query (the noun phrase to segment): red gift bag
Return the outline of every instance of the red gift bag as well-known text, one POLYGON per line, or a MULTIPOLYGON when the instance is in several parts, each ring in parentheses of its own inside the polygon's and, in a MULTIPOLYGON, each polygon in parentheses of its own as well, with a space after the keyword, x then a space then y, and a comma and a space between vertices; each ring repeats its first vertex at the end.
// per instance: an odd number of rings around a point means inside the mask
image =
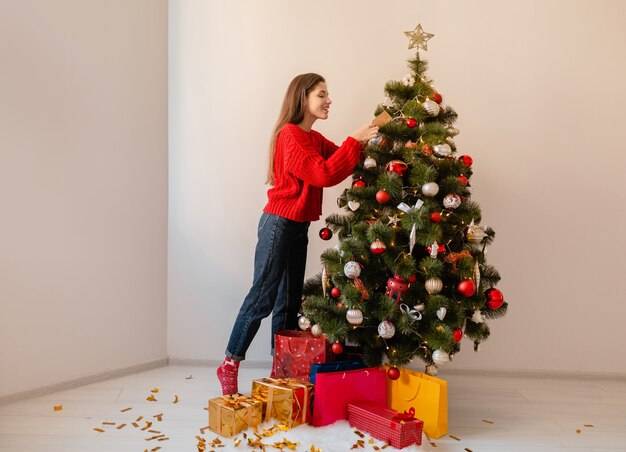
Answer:
POLYGON ((273 378, 283 378, 287 377, 305 381, 309 381, 310 365, 316 363, 322 363, 326 361, 328 344, 324 337, 315 337, 310 332, 283 330, 275 334, 274 344, 275 348, 271 376, 273 378))
POLYGON ((379 440, 386 441, 394 447, 400 449, 412 444, 421 445, 422 439, 423 421, 419 420, 414 417, 414 410, 409 413, 400 414, 384 405, 380 405, 372 402, 355 402, 348 405, 348 418, 350 425, 368 433, 379 440))
POLYGON ((338 420, 348 419, 348 404, 361 401, 369 401, 384 405, 387 399, 386 372, 379 368, 367 368, 358 370, 322 373, 316 375, 313 419, 311 423, 315 426, 322 426, 330 424, 338 420))

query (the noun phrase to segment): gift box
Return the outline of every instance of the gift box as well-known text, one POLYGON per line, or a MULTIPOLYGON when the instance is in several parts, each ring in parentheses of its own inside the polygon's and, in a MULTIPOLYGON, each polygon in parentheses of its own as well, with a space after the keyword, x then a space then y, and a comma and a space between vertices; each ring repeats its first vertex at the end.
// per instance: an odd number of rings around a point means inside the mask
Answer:
POLYGON ((248 428, 259 424, 262 420, 262 402, 239 394, 233 394, 231 395, 210 399, 208 408, 209 416, 209 429, 218 434, 226 437, 230 437, 248 428))
POLYGON ((312 383, 293 379, 284 379, 265 378, 253 381, 252 392, 252 397, 262 403, 263 419, 266 421, 273 418, 284 424, 289 428, 302 424, 311 422, 311 418, 313 387, 312 383))
POLYGON ((367 368, 357 370, 336 372, 320 373, 316 375, 314 406, 312 424, 316 426, 322 426, 330 424, 336 421, 348 418, 348 404, 360 401, 370 401, 385 405, 387 399, 386 372, 380 368, 367 368))
POLYGON ((328 343, 324 337, 315 337, 309 332, 284 330, 276 333, 274 343, 275 348, 271 376, 273 378, 292 378, 307 382, 309 378, 311 364, 325 362, 330 354, 328 351, 328 343))
POLYGON ((348 361, 337 361, 326 363, 312 364, 310 368, 310 374, 309 381, 313 384, 315 384, 317 374, 321 373, 343 371, 360 369, 366 367, 364 363, 360 360, 352 360, 348 361))
POLYGON ((351 425, 363 431, 368 433, 373 437, 386 442, 396 448, 400 449, 412 444, 421 445, 422 437, 423 422, 414 417, 414 412, 400 414, 384 405, 371 402, 357 402, 348 405, 348 419, 351 425))

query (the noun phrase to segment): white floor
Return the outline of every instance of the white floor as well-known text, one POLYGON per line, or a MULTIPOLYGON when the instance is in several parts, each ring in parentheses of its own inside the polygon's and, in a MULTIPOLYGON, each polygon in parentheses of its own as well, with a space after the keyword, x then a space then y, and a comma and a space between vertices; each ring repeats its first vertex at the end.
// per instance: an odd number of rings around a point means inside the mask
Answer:
MULTIPOLYGON (((170 366, 0 407, 0 452, 71 452, 75 451, 140 452, 161 447, 160 452, 197 451, 198 436, 207 439, 207 451, 213 450, 208 444, 217 436, 207 429, 204 435, 199 431, 208 424, 206 407, 208 399, 219 395, 218 384, 212 368, 170 366), (147 419, 153 423, 150 429, 160 433, 149 433, 141 430, 147 419), (169 441, 146 440, 161 433, 167 434, 169 441), (159 388, 155 402, 146 401, 153 388, 159 388), (54 411, 54 405, 62 405, 62 411, 54 411), (143 415, 136 428, 131 424, 143 415), (179 404, 172 403, 175 395, 179 396, 179 404), (127 424, 123 429, 116 429, 122 422, 127 424), (153 416, 162 413, 162 422, 153 416), (93 428, 101 428, 104 432, 97 432, 93 428)), ((453 375, 445 377, 449 383, 449 435, 430 442, 425 438, 421 447, 410 447, 403 450, 462 451, 523 451, 542 452, 562 450, 593 451, 626 451, 626 381, 614 381, 453 375)), ((298 451, 309 451, 312 443, 326 452, 350 450, 331 437, 339 431, 346 444, 353 444, 358 438, 346 423, 320 429, 301 427, 266 439, 270 445, 285 438, 293 442, 301 441, 298 451)), ((253 379, 268 376, 269 369, 246 369, 243 365, 240 374, 241 390, 247 390, 253 379)), ((235 449, 232 440, 224 440, 225 447, 214 450, 251 450, 244 441, 235 449)), ((377 443, 370 444, 366 435, 364 450, 372 451, 377 443)))

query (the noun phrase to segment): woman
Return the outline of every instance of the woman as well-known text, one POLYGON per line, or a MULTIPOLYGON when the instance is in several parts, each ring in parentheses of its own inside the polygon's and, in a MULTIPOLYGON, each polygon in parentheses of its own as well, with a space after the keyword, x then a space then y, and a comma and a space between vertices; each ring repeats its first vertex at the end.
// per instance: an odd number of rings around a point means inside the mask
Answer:
POLYGON ((324 78, 317 74, 309 73, 296 76, 288 87, 270 145, 267 183, 274 186, 268 190, 268 202, 263 211, 258 228, 258 242, 256 247, 252 288, 244 300, 234 325, 226 351, 226 358, 216 371, 224 395, 238 392, 237 379, 239 366, 263 319, 272 313, 272 353, 274 335, 279 329, 296 329, 305 270, 309 223, 320 219, 322 202, 322 188, 336 185, 352 174, 355 166, 360 161, 363 144, 378 134, 378 128, 368 123, 347 137, 341 146, 337 146, 311 127, 319 119, 327 119, 331 102, 324 78))

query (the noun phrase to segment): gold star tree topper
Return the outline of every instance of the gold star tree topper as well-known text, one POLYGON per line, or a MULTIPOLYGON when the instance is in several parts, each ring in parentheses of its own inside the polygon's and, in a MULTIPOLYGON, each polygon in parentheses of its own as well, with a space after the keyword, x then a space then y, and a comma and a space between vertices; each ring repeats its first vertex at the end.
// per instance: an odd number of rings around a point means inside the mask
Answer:
POLYGON ((427 41, 432 38, 434 34, 424 32, 422 28, 421 24, 418 24, 413 31, 408 31, 403 33, 409 38, 409 49, 417 47, 427 52, 427 41))

